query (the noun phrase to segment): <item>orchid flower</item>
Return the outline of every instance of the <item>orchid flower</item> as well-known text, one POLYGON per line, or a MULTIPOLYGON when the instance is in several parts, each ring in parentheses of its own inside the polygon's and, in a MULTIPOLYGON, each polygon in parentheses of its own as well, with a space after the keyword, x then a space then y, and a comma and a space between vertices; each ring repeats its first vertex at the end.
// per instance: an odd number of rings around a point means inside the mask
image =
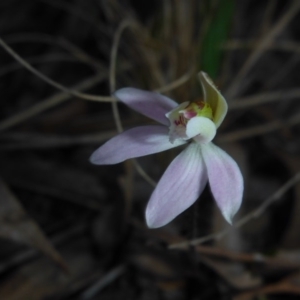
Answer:
POLYGON ((92 154, 90 161, 94 164, 103 165, 120 163, 128 159, 156 153, 185 144, 188 145, 171 163, 163 175, 152 194, 146 209, 146 220, 148 227, 153 228, 164 226, 189 207, 198 199, 208 181, 213 196, 224 218, 231 224, 233 218, 241 204, 243 192, 243 178, 237 164, 227 153, 211 142, 215 136, 217 129, 221 124, 227 112, 227 103, 206 73, 200 71, 199 78, 202 85, 204 100, 195 102, 185 102, 179 105, 171 99, 158 93, 140 90, 135 88, 123 88, 115 92, 115 97, 131 108, 153 119, 161 124, 136 127, 123 132, 109 140, 92 154))

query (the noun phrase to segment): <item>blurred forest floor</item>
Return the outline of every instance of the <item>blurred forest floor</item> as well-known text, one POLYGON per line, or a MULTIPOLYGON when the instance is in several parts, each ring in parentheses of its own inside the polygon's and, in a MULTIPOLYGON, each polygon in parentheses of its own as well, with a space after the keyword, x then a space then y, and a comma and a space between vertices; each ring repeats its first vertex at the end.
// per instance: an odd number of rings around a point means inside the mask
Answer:
POLYGON ((66 1, 54 0, 8 0, 0 2, 0 89, 1 93, 0 126, 0 237, 0 300, 113 299, 236 299, 299 299, 300 295, 300 76, 300 1, 259 0, 165 0, 161 1, 115 0, 66 1), (112 166, 94 166, 89 163, 89 157, 94 150, 117 133, 116 121, 121 120, 124 129, 152 122, 119 103, 117 111, 110 96, 115 89, 128 86, 161 92, 180 103, 202 97, 196 74, 201 70, 207 72, 214 80, 229 103, 229 112, 214 141, 228 152, 240 165, 245 181, 244 201, 232 227, 226 224, 216 206, 208 187, 193 206, 165 227, 154 230, 147 230, 144 219, 144 209, 153 189, 147 175, 157 182, 180 148, 138 159, 139 165, 132 161, 112 166))

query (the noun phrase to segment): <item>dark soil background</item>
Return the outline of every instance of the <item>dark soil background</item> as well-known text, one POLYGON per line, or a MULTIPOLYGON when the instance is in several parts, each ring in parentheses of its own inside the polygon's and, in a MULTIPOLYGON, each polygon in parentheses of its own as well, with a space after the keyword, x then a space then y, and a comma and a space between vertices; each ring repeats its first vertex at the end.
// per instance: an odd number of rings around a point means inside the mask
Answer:
MULTIPOLYGON (((171 300, 188 299, 300 299, 300 75, 300 1, 259 0, 164 0, 160 1, 114 0, 2 0, 0 4, 0 89, 1 93, 0 112, 0 300, 110 299, 171 300), (232 227, 224 221, 207 187, 195 204, 164 228, 153 230, 147 229, 144 218, 144 209, 153 189, 145 177, 149 176, 157 182, 168 165, 181 149, 177 149, 137 159, 113 166, 94 166, 89 163, 89 157, 94 150, 117 133, 110 95, 116 89, 128 86, 159 91, 179 102, 195 100, 202 96, 197 74, 201 70, 208 72, 229 102, 229 112, 214 142, 227 151, 238 163, 244 176, 245 190, 243 203, 232 227), (35 74, 26 62, 41 73, 35 74), (147 175, 140 176, 140 166, 147 175)), ((124 129, 153 122, 119 103, 120 119, 124 129)))

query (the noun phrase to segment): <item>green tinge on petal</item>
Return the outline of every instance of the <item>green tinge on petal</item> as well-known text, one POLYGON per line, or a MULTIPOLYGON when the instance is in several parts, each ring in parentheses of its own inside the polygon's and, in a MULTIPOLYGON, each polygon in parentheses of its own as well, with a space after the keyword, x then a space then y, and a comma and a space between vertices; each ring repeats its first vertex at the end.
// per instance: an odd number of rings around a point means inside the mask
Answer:
POLYGON ((225 117, 227 113, 228 108, 227 103, 225 99, 221 94, 208 75, 204 72, 199 72, 198 76, 203 90, 204 97, 204 101, 208 103, 211 107, 213 112, 213 119, 212 119, 218 129, 225 117))
POLYGON ((188 138, 192 138, 199 143, 208 143, 215 137, 216 133, 216 127, 213 121, 205 117, 195 117, 188 121, 186 128, 186 134, 188 138))
POLYGON ((200 110, 197 112, 197 116, 201 117, 205 117, 211 119, 212 119, 213 115, 212 117, 213 112, 212 114, 212 109, 210 105, 208 104, 210 103, 204 102, 204 107, 200 110))
POLYGON ((184 118, 190 119, 194 117, 195 116, 208 118, 212 120, 213 116, 212 109, 208 103, 203 101, 199 101, 197 102, 192 102, 184 109, 179 111, 179 113, 181 113, 186 117, 184 118))

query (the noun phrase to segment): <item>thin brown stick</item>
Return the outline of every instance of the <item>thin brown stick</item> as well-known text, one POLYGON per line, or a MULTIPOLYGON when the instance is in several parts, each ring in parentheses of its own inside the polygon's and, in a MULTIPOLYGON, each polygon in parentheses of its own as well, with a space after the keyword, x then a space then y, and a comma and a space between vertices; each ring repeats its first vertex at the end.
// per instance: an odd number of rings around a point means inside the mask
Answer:
POLYGON ((250 108, 254 106, 265 104, 282 100, 283 101, 285 101, 300 98, 300 88, 295 88, 297 89, 293 89, 285 91, 284 90, 267 93, 256 94, 256 95, 240 98, 236 99, 229 104, 229 110, 233 110, 250 108))
POLYGON ((266 9, 263 15, 262 19, 263 21, 261 25, 261 32, 264 33, 268 32, 270 30, 272 23, 272 18, 274 14, 276 8, 278 4, 278 0, 270 0, 272 1, 268 1, 268 3, 266 7, 266 9))
POLYGON ((107 30, 107 27, 100 23, 100 19, 96 19, 89 14, 84 12, 84 11, 77 6, 71 3, 64 1, 44 0, 39 0, 51 6, 61 10, 65 11, 79 19, 89 24, 95 28, 104 35, 109 36, 111 32, 107 30))
POLYGON ((243 292, 233 298, 233 300, 250 300, 258 298, 264 299, 265 298, 269 298, 268 295, 272 295, 287 294, 294 295, 292 294, 298 295, 298 299, 300 294, 299 279, 299 271, 297 271, 279 281, 272 284, 268 284, 259 288, 249 291, 243 292))
POLYGON ((29 71, 37 76, 41 79, 57 89, 76 97, 78 97, 82 99, 93 101, 106 102, 110 102, 112 101, 112 97, 102 96, 91 95, 82 93, 79 92, 71 89, 69 89, 57 82, 51 79, 45 75, 40 72, 29 64, 27 61, 22 58, 10 47, 0 38, 0 46, 6 51, 29 71))
POLYGON ((220 143, 231 142, 248 138, 252 137, 266 134, 279 129, 284 128, 290 127, 300 123, 300 114, 296 114, 285 121, 280 120, 276 120, 265 124, 251 127, 246 129, 238 130, 224 134, 220 135, 216 140, 220 143))
MULTIPOLYGON (((69 55, 58 53, 51 53, 53 54, 48 54, 39 56, 35 56, 26 58, 27 62, 34 64, 60 62, 73 62, 78 63, 78 60, 74 58, 69 55)), ((4 76, 10 73, 18 70, 23 68, 24 67, 19 64, 20 63, 14 62, 13 63, 3 66, 0 71, 0 77, 4 76)))
POLYGON ((212 257, 226 259, 239 262, 246 263, 263 264, 268 266, 275 267, 283 269, 296 269, 300 268, 300 264, 293 261, 290 261, 286 259, 278 257, 269 257, 260 253, 249 253, 237 252, 225 249, 212 246, 205 246, 199 245, 194 248, 198 253, 212 257))
MULTIPOLYGON (((264 51, 282 51, 299 53, 300 51, 300 43, 294 41, 290 41, 286 40, 288 41, 278 41, 274 42, 266 47, 264 51)), ((245 40, 241 40, 233 39, 235 40, 230 40, 221 47, 225 50, 231 50, 229 51, 238 50, 242 50, 252 48, 256 48, 259 41, 254 39, 245 40)))
MULTIPOLYGON (((22 112, 16 114, 0 122, 0 132, 14 126, 32 117, 65 101, 71 98, 72 95, 69 93, 62 92, 48 98, 34 105, 28 109, 22 112)), ((101 73, 97 75, 87 79, 79 84, 74 86, 74 89, 78 90, 82 90, 87 89, 93 86, 105 78, 101 73)))
MULTIPOLYGON (((116 32, 114 36, 113 43, 110 60, 109 79, 110 87, 110 91, 111 95, 115 92, 116 84, 116 69, 117 53, 120 40, 122 34, 124 30, 128 27, 132 25, 132 21, 126 20, 121 23, 116 32)), ((119 133, 123 131, 123 128, 121 123, 119 111, 117 105, 117 99, 114 98, 112 101, 112 108, 114 119, 117 129, 119 133)))
POLYGON ((126 269, 126 264, 122 264, 112 269, 101 278, 97 281, 85 291, 82 294, 80 299, 85 300, 93 299, 99 292, 118 278, 125 273, 126 269))
POLYGON ((267 48, 268 48, 275 38, 277 36, 282 32, 289 23, 296 15, 299 11, 300 7, 300 0, 294 0, 287 11, 278 21, 272 28, 272 29, 265 34, 261 39, 260 42, 246 61, 236 76, 227 90, 226 95, 229 99, 232 98, 239 92, 241 84, 245 76, 253 66, 258 60, 267 48))
POLYGON ((69 52, 75 57, 81 61, 83 61, 89 64, 95 68, 99 71, 105 69, 103 65, 97 58, 93 57, 82 49, 75 45, 65 38, 61 37, 56 38, 50 35, 38 33, 22 32, 23 33, 13 34, 6 37, 6 43, 10 44, 26 42, 27 43, 31 42, 32 43, 44 43, 61 47, 63 49, 69 52))
POLYGON ((155 188, 157 184, 156 181, 151 178, 141 166, 136 159, 132 159, 134 165, 138 173, 139 173, 141 177, 145 179, 145 181, 149 183, 151 186, 155 188))
POLYGON ((186 73, 181 77, 174 81, 169 84, 168 84, 157 89, 154 91, 161 93, 165 93, 169 91, 173 90, 179 87, 185 83, 190 80, 190 79, 194 73, 194 70, 192 69, 186 73))
POLYGON ((11 133, 7 135, 3 134, 2 133, 0 141, 3 139, 6 141, 0 143, 0 151, 5 150, 39 149, 62 148, 66 147, 70 147, 80 145, 98 145, 102 143, 111 138, 117 134, 116 130, 107 131, 100 133, 80 135, 76 136, 46 135, 31 133, 25 134, 24 132, 18 133, 11 133))

